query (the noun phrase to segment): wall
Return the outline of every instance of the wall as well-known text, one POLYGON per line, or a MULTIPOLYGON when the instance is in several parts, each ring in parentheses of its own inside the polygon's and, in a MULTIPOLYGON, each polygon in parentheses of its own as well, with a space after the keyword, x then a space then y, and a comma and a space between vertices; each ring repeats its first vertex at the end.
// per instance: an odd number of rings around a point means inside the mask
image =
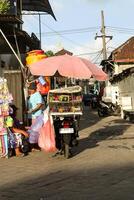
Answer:
MULTIPOLYGON (((3 76, 5 70, 16 70, 20 69, 19 65, 19 61, 18 63, 17 59, 14 54, 0 54, 0 76, 3 76), (5 63, 4 67, 2 67, 2 63, 5 63)), ((21 57, 23 64, 25 60, 25 54, 21 54, 21 57)))
POLYGON ((14 104, 19 108, 17 112, 17 117, 21 122, 23 119, 23 105, 24 103, 23 98, 24 100, 23 96, 23 92, 22 79, 21 71, 17 70, 6 70, 8 71, 4 71, 4 76, 7 80, 8 88, 9 88, 9 92, 12 94, 13 98, 13 104, 14 104))
POLYGON ((134 109, 134 76, 132 75, 128 77, 118 83, 119 91, 119 99, 121 103, 121 97, 131 97, 132 99, 132 106, 134 109))
POLYGON ((134 64, 117 64, 119 65, 115 64, 115 74, 119 74, 120 73, 124 70, 125 70, 134 66, 134 64))

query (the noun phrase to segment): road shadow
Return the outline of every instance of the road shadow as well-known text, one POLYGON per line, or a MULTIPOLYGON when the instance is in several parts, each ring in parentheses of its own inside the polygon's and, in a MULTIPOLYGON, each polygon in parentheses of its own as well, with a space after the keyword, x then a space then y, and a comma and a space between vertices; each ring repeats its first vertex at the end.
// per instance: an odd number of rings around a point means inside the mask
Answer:
MULTIPOLYGON (((0 190, 0 199, 3 200, 36 200, 75 200, 73 199, 82 200, 113 200, 117 199, 118 200, 125 200, 129 199, 130 200, 134 199, 134 184, 133 186, 134 178, 134 169, 133 165, 124 165, 119 167, 115 167, 111 165, 110 166, 98 167, 90 168, 90 163, 88 163, 84 169, 84 164, 79 170, 78 168, 74 169, 66 170, 67 169, 62 170, 58 170, 52 171, 48 173, 46 172, 41 174, 35 173, 36 174, 27 178, 23 177, 16 181, 1 185, 0 190)), ((68 167, 73 165, 73 163, 67 165, 68 167)), ((19 174, 16 170, 16 175, 19 176, 19 174)))
POLYGON ((86 128, 88 128, 88 127, 93 125, 97 123, 97 122, 102 120, 102 118, 99 118, 98 114, 97 116, 97 111, 93 109, 88 106, 84 106, 83 109, 83 114, 80 119, 80 131, 86 128))
POLYGON ((127 130, 131 125, 132 124, 126 123, 124 125, 124 121, 120 119, 118 120, 112 120, 108 125, 103 127, 103 128, 95 130, 96 131, 91 132, 88 136, 88 137, 80 139, 79 142, 79 144, 77 148, 77 153, 76 151, 75 155, 80 153, 87 149, 96 147, 98 146, 100 141, 108 140, 112 140, 113 139, 118 138, 118 136, 122 136, 127 130))

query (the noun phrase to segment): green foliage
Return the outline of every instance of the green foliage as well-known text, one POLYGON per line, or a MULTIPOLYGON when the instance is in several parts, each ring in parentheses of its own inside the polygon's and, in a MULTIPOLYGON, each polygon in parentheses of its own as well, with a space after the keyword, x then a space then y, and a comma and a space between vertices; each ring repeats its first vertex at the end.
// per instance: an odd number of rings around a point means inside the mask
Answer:
POLYGON ((47 56, 48 57, 54 56, 54 53, 50 50, 48 51, 45 52, 45 53, 47 56))
POLYGON ((7 0, 0 0, 0 14, 6 14, 10 8, 10 2, 7 0))

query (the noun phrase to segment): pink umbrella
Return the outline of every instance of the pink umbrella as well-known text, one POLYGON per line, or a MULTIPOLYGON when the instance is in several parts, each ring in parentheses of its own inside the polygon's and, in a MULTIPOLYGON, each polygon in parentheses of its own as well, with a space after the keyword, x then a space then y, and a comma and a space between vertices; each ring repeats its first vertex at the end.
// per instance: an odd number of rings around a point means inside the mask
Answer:
POLYGON ((66 77, 82 79, 88 79, 92 76, 97 80, 103 81, 108 79, 108 78, 107 74, 94 64, 89 61, 89 60, 82 58, 74 56, 72 56, 65 54, 67 55, 55 56, 43 59, 37 62, 30 65, 29 66, 30 70, 33 75, 46 76, 53 76, 57 72, 62 76, 66 77))

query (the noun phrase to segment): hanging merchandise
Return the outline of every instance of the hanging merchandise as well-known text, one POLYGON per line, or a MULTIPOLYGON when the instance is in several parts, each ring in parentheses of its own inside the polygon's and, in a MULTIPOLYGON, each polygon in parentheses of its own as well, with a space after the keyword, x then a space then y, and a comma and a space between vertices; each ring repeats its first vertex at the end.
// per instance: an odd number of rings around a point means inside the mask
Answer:
POLYGON ((11 125, 11 119, 9 117, 9 103, 10 103, 12 99, 10 94, 9 93, 7 85, 7 80, 3 78, 0 78, 0 156, 3 157, 8 157, 8 139, 6 123, 6 122, 8 118, 8 125, 11 125))
POLYGON ((81 90, 82 90, 80 86, 70 86, 72 87, 62 88, 58 89, 50 90, 48 96, 48 102, 50 110, 51 115, 55 116, 60 115, 60 116, 69 115, 82 115, 82 95, 81 90))
POLYGON ((46 83, 45 79, 41 76, 38 78, 38 80, 41 85, 45 85, 46 83))
MULTIPOLYGON (((50 78, 48 77, 43 77, 45 84, 42 85, 40 82, 41 81, 38 81, 37 86, 37 90, 43 95, 49 94, 48 93, 50 89, 50 83, 51 85, 50 78)), ((43 82, 43 81, 42 80, 42 82, 43 82)))

